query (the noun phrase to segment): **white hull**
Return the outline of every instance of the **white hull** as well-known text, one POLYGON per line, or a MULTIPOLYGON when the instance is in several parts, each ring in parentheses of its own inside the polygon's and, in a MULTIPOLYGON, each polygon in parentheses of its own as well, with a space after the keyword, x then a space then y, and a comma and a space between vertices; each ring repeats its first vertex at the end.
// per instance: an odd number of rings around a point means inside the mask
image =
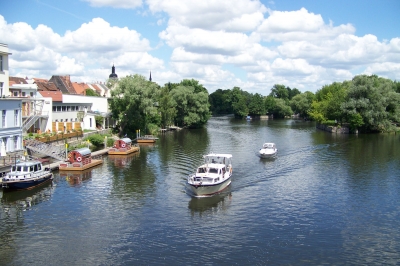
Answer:
POLYGON ((225 180, 225 181, 218 184, 210 185, 197 185, 189 184, 191 192, 195 195, 198 196, 205 196, 215 194, 222 191, 228 187, 231 183, 231 177, 230 177, 225 180))
POLYGON ((259 154, 261 158, 269 158, 273 157, 277 154, 276 152, 272 153, 265 153, 260 151, 259 154))

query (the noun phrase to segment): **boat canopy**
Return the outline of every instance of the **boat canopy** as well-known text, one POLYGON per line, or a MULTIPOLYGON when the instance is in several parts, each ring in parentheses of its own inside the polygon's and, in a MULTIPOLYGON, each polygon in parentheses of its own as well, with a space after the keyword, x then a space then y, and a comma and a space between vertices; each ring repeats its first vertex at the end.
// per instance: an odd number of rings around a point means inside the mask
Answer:
POLYGON ((88 148, 83 148, 74 150, 76 152, 82 155, 83 156, 89 155, 91 154, 91 150, 88 148))
POLYGON ((230 154, 207 154, 209 155, 205 155, 204 158, 205 163, 210 164, 208 163, 222 164, 227 165, 231 163, 231 161, 232 155, 230 154))
POLYGON ((263 146, 263 148, 275 148, 275 144, 273 143, 264 143, 263 146))
POLYGON ((127 144, 131 143, 133 141, 129 138, 122 138, 121 140, 127 144))

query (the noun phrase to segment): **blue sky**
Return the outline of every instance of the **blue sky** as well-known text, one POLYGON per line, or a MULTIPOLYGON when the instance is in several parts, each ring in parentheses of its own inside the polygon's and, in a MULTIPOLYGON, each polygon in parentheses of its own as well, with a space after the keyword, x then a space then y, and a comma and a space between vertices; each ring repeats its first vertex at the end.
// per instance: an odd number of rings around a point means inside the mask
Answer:
POLYGON ((10 76, 49 78, 53 75, 71 75, 71 80, 79 82, 104 82, 111 72, 111 66, 115 63, 117 76, 122 77, 132 74, 139 74, 148 77, 151 70, 153 80, 161 86, 168 82, 178 83, 183 79, 196 79, 212 93, 217 89, 232 89, 235 85, 248 92, 268 95, 273 84, 281 84, 304 91, 316 91, 324 85, 337 81, 351 80, 357 74, 374 74, 394 80, 400 80, 400 0, 390 0, 314 1, 308 0, 258 1, 248 0, 195 0, 75 0, 65 1, 43 0, 15 0, 2 2, 0 10, 0 42, 8 44, 10 52, 10 76))

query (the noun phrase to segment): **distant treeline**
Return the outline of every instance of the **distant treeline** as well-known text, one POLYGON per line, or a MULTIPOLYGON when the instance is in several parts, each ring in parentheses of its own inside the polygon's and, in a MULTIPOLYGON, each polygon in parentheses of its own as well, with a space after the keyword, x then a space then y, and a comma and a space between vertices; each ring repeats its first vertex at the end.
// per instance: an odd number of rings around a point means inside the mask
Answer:
POLYGON ((337 82, 324 86, 314 94, 309 91, 302 93, 296 88, 292 89, 283 85, 274 85, 269 95, 252 94, 235 87, 231 90, 218 90, 209 95, 210 109, 213 115, 232 114, 239 118, 247 116, 271 115, 275 118, 282 118, 296 114, 306 119, 314 120, 322 124, 334 124, 341 125, 346 124, 353 131, 357 129, 361 132, 386 132, 396 130, 400 122, 400 83, 374 75, 360 75, 354 77, 351 81, 337 82))

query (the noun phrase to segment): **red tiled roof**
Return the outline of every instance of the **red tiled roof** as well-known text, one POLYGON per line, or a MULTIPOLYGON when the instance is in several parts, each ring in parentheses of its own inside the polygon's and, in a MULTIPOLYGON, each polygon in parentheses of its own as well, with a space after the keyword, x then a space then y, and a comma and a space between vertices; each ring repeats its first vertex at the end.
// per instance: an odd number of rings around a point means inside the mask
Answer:
POLYGON ((13 84, 28 84, 25 78, 15 77, 11 77, 10 75, 9 79, 9 83, 10 85, 13 84))
POLYGON ((102 92, 102 90, 95 84, 91 84, 91 86, 95 89, 97 93, 101 94, 102 92))
POLYGON ((35 83, 37 84, 38 90, 39 91, 59 91, 59 90, 55 85, 54 83, 50 82, 42 82, 36 81, 35 83))
POLYGON ((40 78, 32 78, 35 82, 35 83, 40 82, 44 83, 43 82, 45 83, 48 82, 48 79, 40 78))
POLYGON ((85 90, 90 87, 88 85, 84 83, 72 82, 73 89, 75 90, 76 94, 83 95, 85 95, 85 90))
POLYGON ((62 95, 61 91, 39 91, 40 94, 44 97, 51 97, 54 103, 55 102, 62 102, 62 95))

